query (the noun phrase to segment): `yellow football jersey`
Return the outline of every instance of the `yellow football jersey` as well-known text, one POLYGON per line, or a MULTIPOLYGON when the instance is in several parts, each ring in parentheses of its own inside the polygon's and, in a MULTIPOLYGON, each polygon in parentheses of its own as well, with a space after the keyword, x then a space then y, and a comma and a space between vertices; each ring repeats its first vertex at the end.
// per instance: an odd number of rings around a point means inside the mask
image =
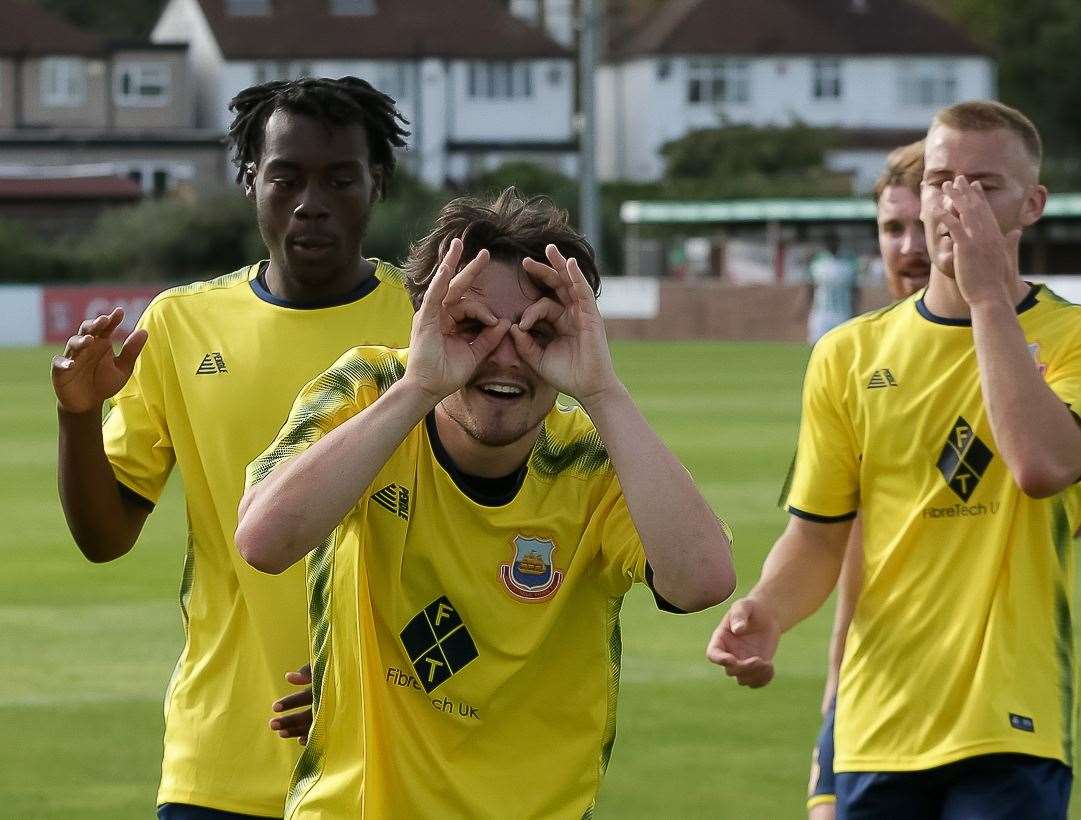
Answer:
MULTIPOLYGON (((613 742, 620 653, 619 608, 628 587, 649 575, 643 549, 604 446, 584 411, 556 406, 550 413, 526 466, 508 487, 462 476, 441 446, 432 416, 411 431, 337 530, 308 556, 310 623, 317 703, 314 727, 296 772, 287 810, 288 818, 581 818, 591 811, 613 742)), ((262 480, 279 461, 293 456, 372 403, 404 372, 406 352, 362 347, 347 354, 301 393, 277 441, 248 469, 249 484, 262 480)))
MULTIPOLYGON (((987 753, 1022 753, 1072 763, 1074 669, 1070 611, 1073 567, 1070 539, 1080 520, 1076 487, 1050 499, 1033 499, 1020 492, 996 447, 983 401, 970 321, 934 317, 918 295, 834 329, 815 346, 807 371, 797 455, 786 503, 791 514, 816 520, 841 520, 862 511, 864 562, 861 593, 847 641, 839 689, 835 734, 837 771, 899 771, 924 769, 987 753)), ((1075 408, 1081 398, 1081 309, 1036 285, 1017 309, 1033 361, 1055 394, 1075 408)))
POLYGON ((171 289, 156 298, 139 322, 150 334, 130 382, 116 395, 103 426, 106 449, 119 483, 150 503, 157 503, 174 462, 179 466, 185 488, 189 528, 180 597, 186 640, 165 698, 165 752, 158 801, 193 804, 253 815, 280 815, 300 745, 279 738, 267 728, 272 702, 288 691, 283 674, 308 662, 304 574, 300 568, 276 578, 256 572, 239 557, 233 542, 246 465, 274 438, 300 388, 357 343, 408 343, 412 310, 400 270, 379 262, 375 276, 356 291, 321 307, 294 307, 269 293, 256 264, 212 281, 171 289))

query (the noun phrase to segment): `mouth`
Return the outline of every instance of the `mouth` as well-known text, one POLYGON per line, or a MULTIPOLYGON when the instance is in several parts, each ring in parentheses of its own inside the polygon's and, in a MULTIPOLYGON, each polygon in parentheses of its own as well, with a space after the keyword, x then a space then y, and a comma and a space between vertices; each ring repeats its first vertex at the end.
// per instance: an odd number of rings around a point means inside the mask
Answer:
POLYGON ((929 266, 920 266, 901 270, 900 275, 906 279, 915 282, 921 282, 926 283, 929 278, 929 266))
POLYGON ((289 246, 303 253, 321 253, 331 248, 336 244, 336 240, 332 236, 312 234, 301 234, 287 239, 289 246))
POLYGON ((480 392, 487 398, 495 401, 507 403, 517 400, 526 396, 528 391, 524 385, 511 381, 493 381, 477 382, 473 387, 480 392))

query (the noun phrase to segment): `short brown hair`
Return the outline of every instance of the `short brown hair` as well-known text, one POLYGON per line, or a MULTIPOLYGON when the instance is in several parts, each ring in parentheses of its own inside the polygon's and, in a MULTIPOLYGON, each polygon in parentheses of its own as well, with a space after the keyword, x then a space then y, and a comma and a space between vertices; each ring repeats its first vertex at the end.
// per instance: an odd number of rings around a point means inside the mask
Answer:
POLYGON ((997 101, 987 100, 976 100, 959 103, 940 110, 935 116, 932 125, 939 124, 962 131, 987 131, 999 129, 1009 130, 1019 138, 1030 157, 1038 166, 1042 161, 1042 142, 1037 128, 1028 117, 1018 110, 997 101))
POLYGON ((462 262, 473 258, 481 249, 487 249, 494 260, 517 264, 527 257, 546 263, 545 247, 553 243, 566 258, 574 257, 595 295, 599 294, 600 278, 593 249, 585 237, 570 225, 568 213, 546 197, 523 198, 516 188, 506 189, 494 199, 467 197, 454 199, 443 207, 431 232, 411 246, 409 255, 403 266, 408 290, 415 309, 419 307, 438 266, 454 238, 459 237, 464 245, 462 262))
POLYGON ((925 140, 915 142, 895 149, 888 154, 886 168, 877 180, 873 190, 874 200, 876 204, 887 187, 897 186, 906 188, 918 196, 920 192, 920 184, 923 176, 925 140))

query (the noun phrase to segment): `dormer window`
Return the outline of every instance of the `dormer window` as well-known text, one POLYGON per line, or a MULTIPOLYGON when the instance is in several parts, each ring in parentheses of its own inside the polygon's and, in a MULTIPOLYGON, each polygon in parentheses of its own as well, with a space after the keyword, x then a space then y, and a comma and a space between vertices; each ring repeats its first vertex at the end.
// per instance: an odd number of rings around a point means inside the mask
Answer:
POLYGON ((238 17, 249 16, 267 16, 271 13, 270 0, 226 0, 226 10, 229 15, 238 17))
POLYGON ((338 16, 367 16, 376 14, 375 0, 331 0, 330 5, 332 14, 338 16))

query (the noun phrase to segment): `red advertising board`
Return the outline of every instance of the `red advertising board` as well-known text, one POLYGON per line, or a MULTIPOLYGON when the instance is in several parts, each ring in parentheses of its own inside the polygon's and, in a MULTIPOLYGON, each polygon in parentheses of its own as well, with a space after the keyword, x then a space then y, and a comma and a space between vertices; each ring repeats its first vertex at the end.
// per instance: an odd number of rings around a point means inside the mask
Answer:
POLYGON ((103 286, 43 287, 45 341, 49 343, 62 343, 77 332, 79 326, 84 320, 109 313, 117 306, 124 308, 125 318, 116 335, 121 338, 129 334, 151 300, 167 286, 163 285, 101 285, 103 286))

